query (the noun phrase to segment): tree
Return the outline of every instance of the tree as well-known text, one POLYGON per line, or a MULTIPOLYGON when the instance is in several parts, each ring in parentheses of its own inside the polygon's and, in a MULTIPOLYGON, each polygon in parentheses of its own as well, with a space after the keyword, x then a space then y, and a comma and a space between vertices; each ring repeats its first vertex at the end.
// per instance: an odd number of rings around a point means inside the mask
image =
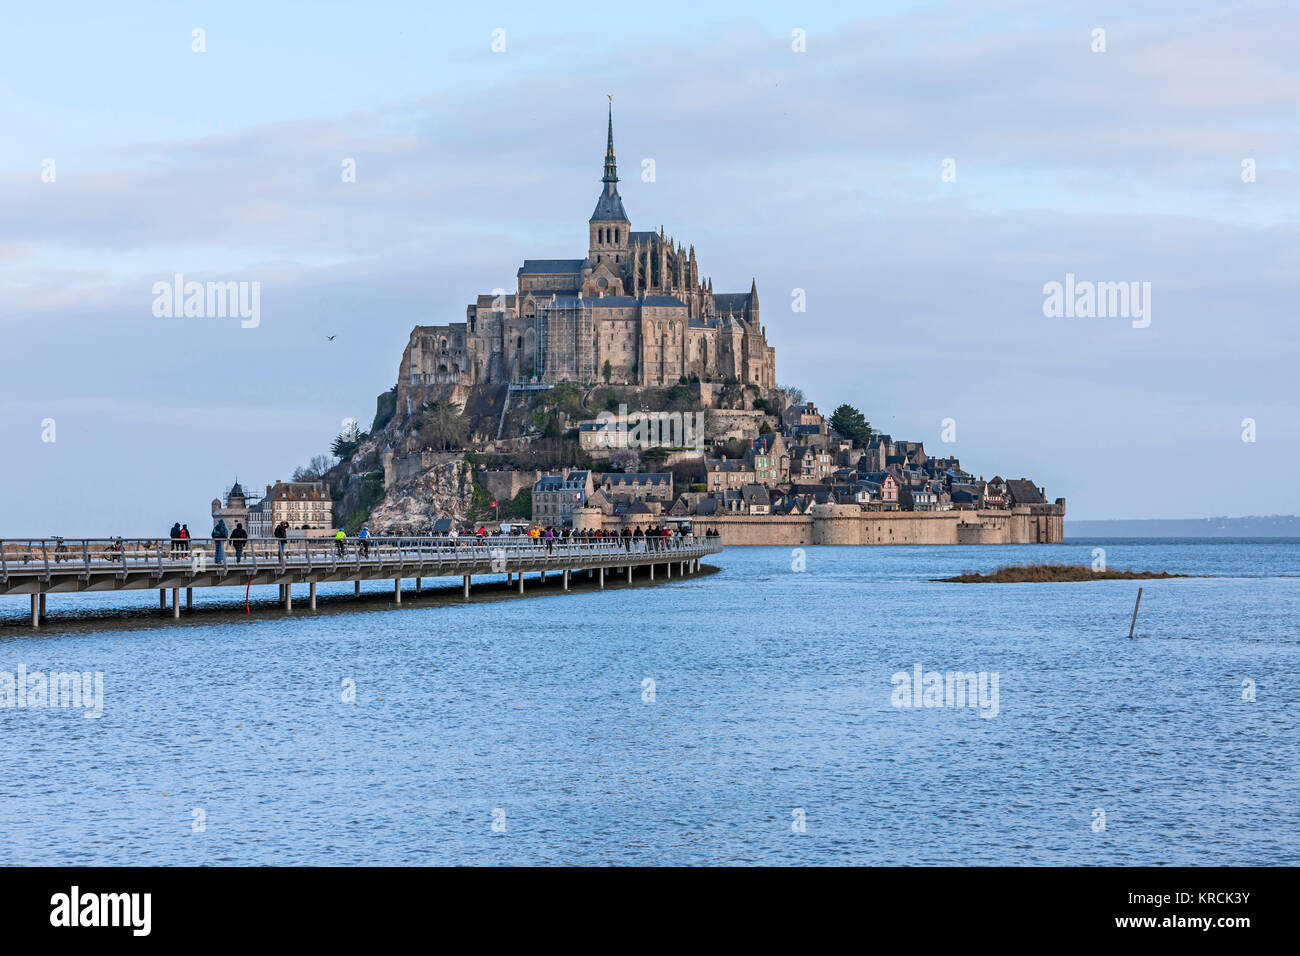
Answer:
POLYGON ((602 368, 602 375, 605 383, 609 384, 612 377, 612 366, 610 361, 606 359, 602 368))
POLYGON ((422 440, 430 446, 443 450, 461 447, 470 434, 470 421, 462 414, 460 406, 452 402, 434 400, 425 405, 415 426, 422 440))
POLYGON ((869 423, 859 409, 847 404, 842 404, 833 411, 830 421, 831 426, 840 434, 853 440, 855 447, 866 447, 873 435, 873 431, 869 423))
POLYGON ((292 475, 292 481, 313 481, 321 479, 337 462, 332 457, 324 455, 318 455, 312 457, 307 466, 296 468, 292 475))

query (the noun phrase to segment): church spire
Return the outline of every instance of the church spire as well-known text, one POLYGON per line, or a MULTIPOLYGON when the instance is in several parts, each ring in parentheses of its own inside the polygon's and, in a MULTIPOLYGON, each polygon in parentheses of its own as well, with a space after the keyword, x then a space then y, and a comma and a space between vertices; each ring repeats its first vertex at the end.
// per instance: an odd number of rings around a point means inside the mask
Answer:
MULTIPOLYGON (((629 222, 617 189, 618 180, 612 130, 612 94, 610 94, 607 141, 602 181, 603 185, 600 196, 590 222, 629 222)), ((612 232, 620 244, 626 242, 626 228, 612 232)), ((592 237, 599 239, 600 233, 594 233, 592 237)))
POLYGON ((604 174, 601 181, 608 183, 616 183, 618 179, 612 129, 612 94, 609 94, 609 108, 607 146, 604 162, 604 174))

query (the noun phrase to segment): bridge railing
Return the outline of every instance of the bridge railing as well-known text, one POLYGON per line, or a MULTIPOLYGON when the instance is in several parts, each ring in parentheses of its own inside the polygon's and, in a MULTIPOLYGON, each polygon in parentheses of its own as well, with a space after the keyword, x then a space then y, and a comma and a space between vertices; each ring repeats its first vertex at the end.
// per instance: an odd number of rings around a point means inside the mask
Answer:
POLYGON ((441 561, 511 561, 552 557, 570 559, 717 550, 717 538, 692 535, 655 536, 627 538, 617 536, 545 539, 521 535, 463 536, 422 537, 268 538, 223 539, 205 538, 37 538, 0 540, 0 576, 59 573, 155 570, 173 572, 187 568, 198 573, 211 568, 263 570, 273 568, 344 570, 350 565, 363 569, 441 561))

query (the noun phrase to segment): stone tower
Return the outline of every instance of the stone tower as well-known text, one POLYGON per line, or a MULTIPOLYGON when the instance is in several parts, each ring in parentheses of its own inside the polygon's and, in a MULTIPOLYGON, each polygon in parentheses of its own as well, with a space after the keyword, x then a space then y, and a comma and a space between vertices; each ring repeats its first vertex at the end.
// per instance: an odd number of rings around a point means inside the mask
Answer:
POLYGON ((607 141, 601 192, 594 211, 589 221, 589 243, 588 262, 592 264, 607 263, 612 271, 620 274, 628 260, 630 223, 617 188, 618 178, 612 130, 612 95, 610 99, 607 141))

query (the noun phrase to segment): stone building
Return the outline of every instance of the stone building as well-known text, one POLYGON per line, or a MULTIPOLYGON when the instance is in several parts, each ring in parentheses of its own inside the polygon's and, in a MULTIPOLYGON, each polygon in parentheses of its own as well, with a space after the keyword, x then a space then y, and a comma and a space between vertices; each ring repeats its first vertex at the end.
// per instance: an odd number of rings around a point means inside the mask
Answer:
POLYGON ((277 480, 274 486, 268 485, 263 502, 265 511, 266 503, 270 506, 270 525, 272 529, 287 520, 290 530, 312 532, 329 532, 333 530, 332 500, 328 483, 321 481, 295 481, 285 482, 277 480))
MULTIPOLYGON (((246 531, 249 527, 249 516, 250 508, 249 497, 238 480, 226 491, 224 503, 220 498, 214 498, 211 503, 212 527, 215 527, 219 520, 224 520, 228 531, 233 531, 238 523, 243 525, 246 531)), ((206 532, 193 532, 201 537, 206 532)))
POLYGON ((755 281, 748 292, 715 293, 712 278, 703 278, 694 249, 659 231, 634 231, 618 191, 611 107, 601 189, 588 225, 586 257, 567 259, 525 259, 517 274, 517 288, 480 295, 467 308, 465 322, 414 327, 403 355, 398 377, 398 400, 412 413, 431 386, 604 381, 629 385, 670 385, 684 377, 719 382, 731 379, 763 389, 775 388, 774 349, 767 344, 755 281))
POLYGON ((535 524, 559 528, 573 527, 575 511, 587 507, 593 491, 593 477, 591 471, 577 470, 564 475, 547 475, 540 478, 533 484, 532 503, 532 519, 535 524))

